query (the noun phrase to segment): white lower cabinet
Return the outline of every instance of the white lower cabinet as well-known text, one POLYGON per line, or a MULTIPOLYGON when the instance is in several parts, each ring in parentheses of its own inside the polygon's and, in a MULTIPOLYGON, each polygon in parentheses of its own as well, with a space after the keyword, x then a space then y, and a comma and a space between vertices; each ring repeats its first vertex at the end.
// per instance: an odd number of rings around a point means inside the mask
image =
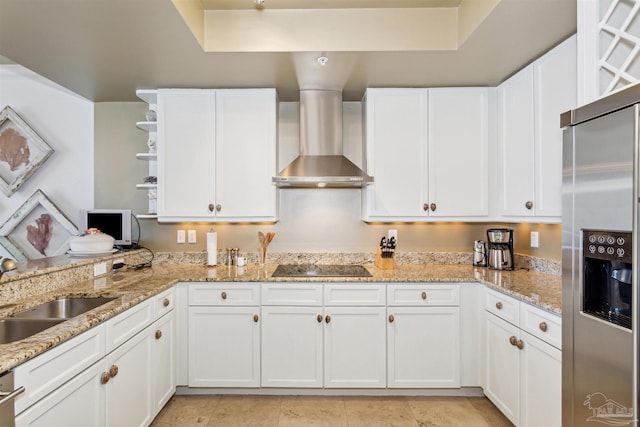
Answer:
POLYGON ((329 388, 384 388, 386 384, 386 345, 385 322, 385 307, 355 307, 325 307, 324 362, 324 387, 329 388))
POLYGON ((154 309, 151 300, 147 300, 92 329, 43 354, 16 368, 16 385, 24 385, 27 392, 21 400, 16 400, 17 413, 16 426, 109 426, 126 427, 148 426, 164 404, 175 393, 175 347, 174 341, 175 314, 172 308, 166 311, 174 296, 171 289, 160 295, 168 302, 161 310, 154 309), (140 322, 141 313, 147 313, 150 308, 152 317, 145 324, 140 322), (130 337, 120 344, 123 336, 130 337), (86 368, 86 361, 94 362, 86 368), (61 376, 59 372, 67 372, 67 376, 61 376), (108 331, 119 331, 115 335, 108 331))
POLYGON ((460 318, 459 307, 388 307, 388 386, 396 388, 455 388, 460 387, 460 318))
POLYGON ((112 427, 135 426, 144 426, 149 425, 153 418, 151 405, 152 357, 153 332, 151 327, 134 337, 106 357, 106 371, 110 376, 105 376, 103 381, 106 389, 106 425, 112 427))
POLYGON ((105 426, 106 415, 105 406, 106 389, 100 382, 100 377, 106 366, 105 362, 98 362, 82 372, 28 409, 15 417, 16 427, 50 427, 54 426, 77 427, 95 426, 100 427, 105 426))
POLYGON ((486 317, 486 379, 484 393, 510 421, 516 424, 519 418, 520 372, 520 355, 516 346, 511 344, 510 340, 517 339, 520 330, 515 326, 487 312, 486 317))
POLYGON ((194 283, 189 287, 188 330, 188 386, 193 387, 258 387, 260 383, 260 308, 259 303, 260 285, 256 283, 238 283, 208 284, 194 283))
POLYGON ((487 290, 487 311, 485 315, 486 337, 486 381, 484 391, 486 395, 511 422, 520 427, 561 426, 561 350, 550 344, 557 342, 561 326, 560 318, 554 315, 494 291, 487 290), (524 331, 531 328, 532 319, 539 321, 536 333, 540 338, 524 331), (502 316, 512 319, 514 323, 507 321, 502 316))
POLYGON ((460 388, 460 331, 459 284, 389 284, 388 288, 387 329, 387 348, 388 386, 395 388, 460 388))
POLYGON ((260 383, 260 348, 259 307, 189 307, 189 387, 257 387, 260 383))
POLYGON ((292 387, 319 388, 323 386, 323 333, 324 327, 322 307, 268 306, 262 306, 262 338, 261 343, 262 365, 261 386, 266 387, 292 387))

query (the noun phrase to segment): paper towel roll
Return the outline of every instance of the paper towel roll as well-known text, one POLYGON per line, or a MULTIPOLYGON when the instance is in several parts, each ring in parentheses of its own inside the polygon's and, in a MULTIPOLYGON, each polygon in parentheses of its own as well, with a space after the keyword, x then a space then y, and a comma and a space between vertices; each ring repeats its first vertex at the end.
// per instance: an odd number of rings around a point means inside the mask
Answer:
POLYGON ((211 232, 207 232, 207 265, 212 266, 217 265, 217 232, 213 231, 209 231, 211 232))

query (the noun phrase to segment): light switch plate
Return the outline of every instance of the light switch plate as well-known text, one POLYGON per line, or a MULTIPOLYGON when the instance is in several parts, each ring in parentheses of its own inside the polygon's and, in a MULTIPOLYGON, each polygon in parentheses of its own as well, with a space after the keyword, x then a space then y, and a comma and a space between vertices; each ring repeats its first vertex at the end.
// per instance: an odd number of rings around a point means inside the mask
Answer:
POLYGON ((188 243, 192 244, 195 243, 196 243, 196 230, 188 230, 188 243))
POLYGON ((532 231, 530 234, 530 246, 533 248, 538 248, 539 246, 539 235, 537 231, 532 231))
POLYGON ((185 230, 177 230, 177 238, 176 242, 179 244, 184 244, 186 240, 186 235, 185 230))

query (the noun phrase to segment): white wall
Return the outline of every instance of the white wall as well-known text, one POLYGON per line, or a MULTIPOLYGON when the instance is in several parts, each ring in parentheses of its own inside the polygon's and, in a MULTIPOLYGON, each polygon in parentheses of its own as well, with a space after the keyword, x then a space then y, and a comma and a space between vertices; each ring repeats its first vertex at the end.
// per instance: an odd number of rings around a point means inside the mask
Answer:
MULTIPOLYGON (((0 65, 0 109, 10 105, 55 151, 38 171, 33 175, 10 197, 0 192, 0 226, 37 190, 41 189, 47 196, 73 223, 77 223, 78 210, 82 208, 93 207, 93 160, 94 106, 92 102, 75 94, 19 65, 13 64, 0 65)), ((5 249, 0 246, 0 256, 10 256, 5 249)))

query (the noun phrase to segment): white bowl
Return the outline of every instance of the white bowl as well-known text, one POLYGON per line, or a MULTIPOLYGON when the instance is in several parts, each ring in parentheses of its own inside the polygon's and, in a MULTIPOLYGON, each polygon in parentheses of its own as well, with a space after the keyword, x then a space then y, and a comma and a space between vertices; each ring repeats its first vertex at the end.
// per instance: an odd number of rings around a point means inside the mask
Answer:
POLYGON ((74 252, 105 252, 110 251, 113 247, 115 240, 112 236, 102 233, 97 234, 88 234, 86 235, 73 237, 69 242, 70 250, 74 252))

